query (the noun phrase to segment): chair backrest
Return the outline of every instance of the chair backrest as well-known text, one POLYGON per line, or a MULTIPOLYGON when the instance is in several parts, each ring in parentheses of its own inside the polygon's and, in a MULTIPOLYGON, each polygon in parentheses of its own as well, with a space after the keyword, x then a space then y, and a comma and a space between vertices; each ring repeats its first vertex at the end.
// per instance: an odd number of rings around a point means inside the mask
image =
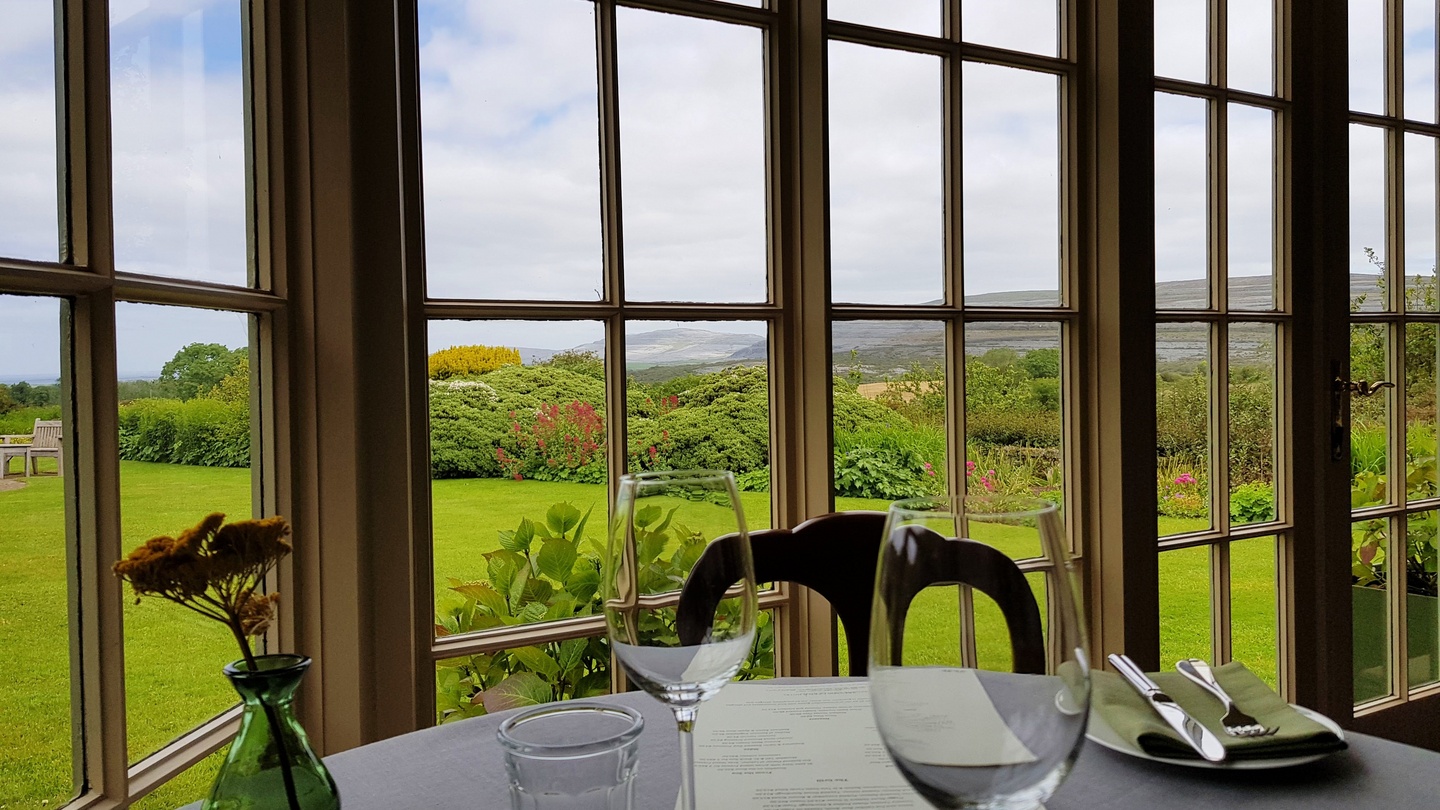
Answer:
MULTIPOLYGON (((812 589, 831 602, 845 630, 850 652, 850 675, 861 676, 867 672, 870 614, 876 564, 886 516, 883 512, 860 511, 822 515, 802 523, 793 529, 771 529, 750 533, 757 582, 790 581, 812 589)), ((739 579, 725 540, 737 540, 734 535, 710 546, 694 566, 681 592, 676 627, 683 644, 698 644, 710 626, 722 594, 739 579)))
POLYGON ((37 420, 35 420, 31 445, 32 449, 61 448, 62 426, 62 420, 37 420))
POLYGON ((923 578, 897 582, 889 600, 899 614, 896 624, 902 630, 892 636, 892 644, 899 646, 903 640, 904 618, 914 597, 924 588, 934 585, 964 584, 982 592, 995 601, 1007 623, 1012 649, 1012 670, 1018 673, 1045 674, 1046 660, 1044 637, 1037 601, 1024 574, 1012 560, 1000 551, 976 541, 946 537, 922 526, 907 526, 904 542, 886 543, 881 554, 913 556, 917 564, 911 564, 913 569, 926 572, 923 578))
MULTIPOLYGON (((832 604, 847 634, 851 676, 867 675, 872 600, 886 516, 880 512, 847 512, 819 516, 792 529, 761 530, 750 534, 757 582, 789 581, 813 589, 832 604)), ((928 561, 923 570, 934 572, 927 582, 911 582, 897 600, 903 617, 915 595, 929 585, 968 584, 993 598, 1006 618, 1011 637, 1013 666, 1015 672, 1044 674, 1045 650, 1038 605, 1024 575, 1010 558, 982 543, 948 538, 914 526, 916 551, 928 561)), ((677 631, 683 644, 697 644, 703 639, 725 590, 738 581, 729 544, 733 536, 711 545, 697 562, 683 587, 677 612, 677 631)))

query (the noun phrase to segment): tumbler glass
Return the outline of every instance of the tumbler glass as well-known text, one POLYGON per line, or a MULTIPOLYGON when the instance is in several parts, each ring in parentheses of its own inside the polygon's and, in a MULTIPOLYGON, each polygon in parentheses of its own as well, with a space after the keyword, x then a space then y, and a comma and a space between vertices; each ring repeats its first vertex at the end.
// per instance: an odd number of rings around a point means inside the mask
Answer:
POLYGON ((638 739, 643 728, 643 717, 636 711, 624 706, 583 703, 560 703, 537 707, 505 719, 496 733, 503 749, 510 786, 512 810, 632 810, 633 784, 638 757, 638 739))

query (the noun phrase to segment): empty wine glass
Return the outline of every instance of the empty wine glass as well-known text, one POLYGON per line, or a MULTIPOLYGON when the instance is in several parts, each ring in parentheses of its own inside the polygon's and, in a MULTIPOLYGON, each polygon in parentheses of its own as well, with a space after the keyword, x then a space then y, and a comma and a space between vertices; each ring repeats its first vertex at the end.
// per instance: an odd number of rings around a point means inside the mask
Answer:
POLYGON ((751 648, 756 626, 756 586, 747 530, 733 477, 728 471, 646 472, 622 477, 612 518, 601 586, 607 630, 615 656, 635 684, 670 707, 676 717, 681 743, 681 808, 693 810, 695 801, 692 733, 699 704, 712 697, 735 676, 751 648), (677 594, 696 561, 712 546, 718 546, 709 553, 724 555, 726 582, 718 583, 719 607, 703 616, 678 616, 677 594))
POLYGON ((1089 708, 1090 678, 1076 585, 1056 505, 1034 499, 979 494, 954 502, 941 496, 896 502, 889 510, 876 581, 870 641, 870 689, 877 728, 892 759, 910 784, 936 808, 1030 809, 1039 807, 1065 778, 1083 742, 1089 708), (920 597, 958 599, 962 625, 960 638, 937 639, 906 619, 913 599, 931 585, 960 585, 920 597), (958 644, 960 666, 940 665, 941 657, 954 662, 958 644), (1011 560, 1026 561, 1023 569, 1011 560))

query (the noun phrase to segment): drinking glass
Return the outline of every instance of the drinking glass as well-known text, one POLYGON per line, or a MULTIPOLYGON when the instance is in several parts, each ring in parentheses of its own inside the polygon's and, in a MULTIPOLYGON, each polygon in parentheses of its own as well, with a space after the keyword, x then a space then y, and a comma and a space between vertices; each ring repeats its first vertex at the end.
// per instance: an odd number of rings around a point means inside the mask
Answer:
POLYGON ((901 500, 890 507, 877 571, 870 641, 870 689, 877 728, 892 760, 911 785, 935 807, 1019 810, 1039 807, 1066 777, 1083 741, 1089 711, 1090 677, 1076 583, 1056 506, 1046 500, 977 494, 955 501, 942 497, 901 500), (929 585, 958 585, 962 623, 960 638, 938 641, 918 623, 906 624, 913 598, 929 585), (960 667, 939 665, 942 656, 952 661, 958 643, 960 667))
POLYGON ((644 473, 622 476, 612 517, 606 558, 601 577, 602 599, 611 649, 633 683, 673 709, 680 735, 682 809, 694 810, 693 729, 699 704, 715 695, 739 670, 752 645, 756 626, 756 586, 748 535, 735 483, 730 472, 702 470, 644 473), (718 583, 722 596, 712 616, 687 616, 685 626, 680 626, 676 595, 698 559, 706 552, 722 556, 728 582, 718 583))

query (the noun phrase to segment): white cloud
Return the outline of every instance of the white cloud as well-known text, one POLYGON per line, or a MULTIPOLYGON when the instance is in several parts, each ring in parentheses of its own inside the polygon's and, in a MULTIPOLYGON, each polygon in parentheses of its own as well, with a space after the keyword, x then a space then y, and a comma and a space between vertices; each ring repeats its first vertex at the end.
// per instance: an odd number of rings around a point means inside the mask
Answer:
POLYGON ((1203 100, 1163 93, 1158 93, 1155 101, 1156 219, 1155 228, 1157 281, 1206 278, 1208 267, 1207 155, 1206 104, 1203 100))
POLYGON ((0 0, 0 93, 0 256, 53 261, 59 258, 56 149, 55 69, 52 4, 31 0, 0 0))
POLYGON ((1207 80, 1208 26, 1207 0, 1155 0, 1155 29, 1154 62, 1157 75, 1203 82, 1207 80))
POLYGON ((828 17, 832 19, 890 29, 930 35, 941 35, 942 3, 938 0, 886 0, 880 3, 873 0, 828 0, 828 17))

